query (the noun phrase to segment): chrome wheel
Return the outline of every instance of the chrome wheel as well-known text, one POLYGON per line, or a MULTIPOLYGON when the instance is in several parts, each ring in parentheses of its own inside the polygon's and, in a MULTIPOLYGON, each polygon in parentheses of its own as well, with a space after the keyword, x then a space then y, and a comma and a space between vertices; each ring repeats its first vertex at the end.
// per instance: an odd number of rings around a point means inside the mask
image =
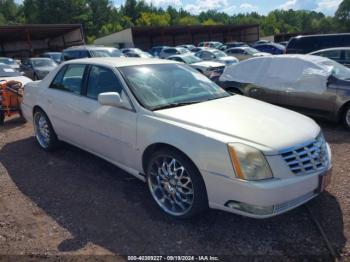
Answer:
POLYGON ((149 172, 148 173, 148 186, 153 197, 160 207, 167 213, 174 216, 181 216, 189 212, 193 204, 194 198, 194 190, 191 178, 184 166, 179 161, 172 157, 168 156, 159 156, 151 163, 149 172))
POLYGON ((345 118, 346 123, 349 128, 350 126, 350 108, 349 108, 346 113, 345 118))
POLYGON ((51 138, 49 124, 47 118, 44 114, 44 113, 39 111, 34 114, 34 124, 35 134, 36 138, 40 145, 44 148, 48 148, 50 143, 50 136, 51 138))

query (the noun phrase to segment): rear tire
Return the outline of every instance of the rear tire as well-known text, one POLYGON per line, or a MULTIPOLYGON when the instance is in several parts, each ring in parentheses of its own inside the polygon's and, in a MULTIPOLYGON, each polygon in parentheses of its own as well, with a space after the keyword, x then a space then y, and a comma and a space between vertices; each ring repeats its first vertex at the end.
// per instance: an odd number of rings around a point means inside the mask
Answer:
POLYGON ((3 111, 0 111, 0 125, 4 125, 5 116, 3 111))
POLYGON ((47 151, 49 151, 53 150, 57 146, 59 142, 55 132, 48 117, 44 111, 40 109, 38 109, 34 111, 33 122, 35 134, 36 139, 41 148, 47 151))
POLYGON ((155 152, 151 157, 147 165, 147 181, 149 190, 152 197, 155 202, 162 211, 173 218, 184 219, 193 217, 205 211, 208 207, 208 203, 207 194, 204 182, 200 173, 193 163, 185 156, 180 152, 170 148, 166 148, 155 152))
POLYGON ((345 127, 349 132, 350 130, 350 105, 348 105, 345 109, 343 113, 342 120, 345 127))

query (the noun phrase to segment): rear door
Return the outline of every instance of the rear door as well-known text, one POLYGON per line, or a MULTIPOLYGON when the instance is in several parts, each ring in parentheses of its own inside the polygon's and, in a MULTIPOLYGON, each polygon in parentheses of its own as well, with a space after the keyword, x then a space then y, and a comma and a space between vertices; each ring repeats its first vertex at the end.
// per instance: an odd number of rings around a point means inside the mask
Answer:
POLYGON ((78 120, 81 116, 81 112, 79 112, 77 106, 80 102, 83 83, 86 76, 86 65, 82 64, 70 64, 61 68, 61 69, 57 74, 47 91, 46 96, 42 98, 45 99, 48 106, 47 112, 57 134, 60 138, 74 144, 83 145, 84 137, 82 137, 83 128, 78 120))

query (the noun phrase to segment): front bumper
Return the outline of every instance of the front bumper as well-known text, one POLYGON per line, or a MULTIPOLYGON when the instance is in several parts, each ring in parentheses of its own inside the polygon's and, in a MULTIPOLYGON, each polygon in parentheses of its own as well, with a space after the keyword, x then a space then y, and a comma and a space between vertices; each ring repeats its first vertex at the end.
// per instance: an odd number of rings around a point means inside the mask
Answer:
POLYGON ((279 179, 274 179, 256 182, 240 180, 241 179, 231 178, 208 172, 202 171, 207 190, 209 205, 211 208, 218 209, 255 218, 268 218, 285 212, 303 204, 315 197, 320 193, 320 177, 331 173, 331 168, 326 172, 322 172, 301 176, 293 176, 289 178, 279 179), (257 207, 257 212, 251 211, 247 212, 247 209, 237 209, 232 206, 237 206, 237 203, 241 203, 246 206, 257 207), (265 209, 270 211, 258 212, 259 208, 265 209), (229 205, 232 200, 236 205, 229 205))

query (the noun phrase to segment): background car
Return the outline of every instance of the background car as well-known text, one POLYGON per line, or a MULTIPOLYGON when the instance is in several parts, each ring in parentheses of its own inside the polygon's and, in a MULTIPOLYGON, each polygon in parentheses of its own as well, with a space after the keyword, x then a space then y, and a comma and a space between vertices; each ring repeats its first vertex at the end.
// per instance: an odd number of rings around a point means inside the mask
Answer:
POLYGON ((219 48, 223 45, 221 42, 213 41, 207 41, 203 42, 200 42, 198 45, 198 47, 205 47, 218 49, 219 48))
POLYGON ((203 50, 207 49, 207 47, 196 47, 192 49, 191 52, 196 53, 203 50))
POLYGON ((130 57, 143 58, 153 58, 153 57, 150 53, 144 52, 140 53, 136 53, 128 52, 130 53, 126 53, 126 57, 130 57))
POLYGON ((170 56, 167 59, 171 60, 185 63, 189 65, 206 76, 213 81, 216 82, 223 72, 225 67, 226 66, 222 63, 211 61, 203 61, 192 53, 186 53, 186 54, 170 56))
POLYGON ((127 53, 143 53, 143 51, 141 49, 137 48, 124 48, 120 50, 125 56, 127 53))
POLYGON ((152 47, 149 51, 149 53, 155 57, 159 57, 159 55, 164 48, 169 48, 169 46, 154 46, 156 47, 152 47))
POLYGON ((275 55, 281 54, 285 53, 285 46, 279 44, 273 43, 267 43, 263 44, 259 44, 254 46, 255 49, 261 52, 263 52, 275 55))
POLYGON ((314 52, 310 53, 310 55, 315 55, 319 56, 326 57, 335 61, 345 66, 350 67, 350 47, 340 47, 338 48, 332 48, 319 50, 314 52))
POLYGON ((225 52, 228 56, 232 56, 236 58, 240 61, 242 61, 251 58, 256 57, 267 56, 272 54, 261 52, 251 47, 237 47, 235 48, 231 48, 226 50, 225 52))
POLYGON ((279 56, 261 57, 248 60, 232 66, 225 69, 219 80, 219 85, 228 90, 271 103, 296 110, 304 114, 333 121, 342 121, 350 131, 350 69, 332 60, 323 57, 307 55, 277 55, 279 56))
POLYGON ((307 54, 319 50, 328 48, 341 47, 350 47, 350 33, 345 33, 343 34, 331 34, 309 35, 304 35, 293 37, 290 39, 286 48, 286 54, 307 54))
POLYGON ((0 81, 4 81, 2 80, 8 81, 12 81, 12 80, 21 82, 23 86, 24 85, 32 81, 31 79, 25 76, 20 72, 14 69, 8 65, 4 64, 0 64, 0 81))
POLYGON ((111 47, 95 46, 85 45, 83 46, 78 46, 70 47, 66 49, 62 52, 62 56, 61 60, 63 61, 67 61, 75 59, 85 58, 98 57, 124 57, 124 55, 119 49, 111 47))
POLYGON ((39 57, 46 58, 50 58, 56 62, 58 65, 61 61, 62 53, 60 52, 47 52, 40 54, 39 57))
POLYGON ((167 48, 163 48, 159 55, 159 58, 164 59, 170 56, 178 54, 183 54, 189 52, 188 49, 181 47, 169 47, 167 48))
POLYGON ((183 44, 185 45, 180 45, 176 47, 182 47, 188 49, 190 51, 191 51, 196 47, 194 45, 190 44, 183 44))
POLYGON ((30 58, 28 59, 23 61, 21 67, 21 71, 23 71, 26 76, 34 80, 40 80, 44 78, 47 74, 56 68, 58 64, 56 62, 49 58, 30 58))
POLYGON ((20 64, 16 62, 17 61, 11 58, 5 57, 0 57, 0 63, 7 65, 17 71, 20 71, 20 64))
POLYGON ((233 41, 235 42, 230 42, 226 43, 222 46, 219 49, 223 51, 224 51, 231 48, 245 46, 249 46, 245 43, 243 42, 239 42, 233 41))
POLYGON ((138 48, 124 48, 126 49, 121 49, 121 52, 127 57, 131 57, 148 58, 153 58, 153 56, 149 53, 145 52, 138 48))
POLYGON ((208 61, 213 61, 222 63, 228 66, 239 62, 237 58, 232 57, 228 56, 223 52, 219 50, 211 48, 207 48, 195 53, 195 57, 196 56, 203 60, 208 61))

